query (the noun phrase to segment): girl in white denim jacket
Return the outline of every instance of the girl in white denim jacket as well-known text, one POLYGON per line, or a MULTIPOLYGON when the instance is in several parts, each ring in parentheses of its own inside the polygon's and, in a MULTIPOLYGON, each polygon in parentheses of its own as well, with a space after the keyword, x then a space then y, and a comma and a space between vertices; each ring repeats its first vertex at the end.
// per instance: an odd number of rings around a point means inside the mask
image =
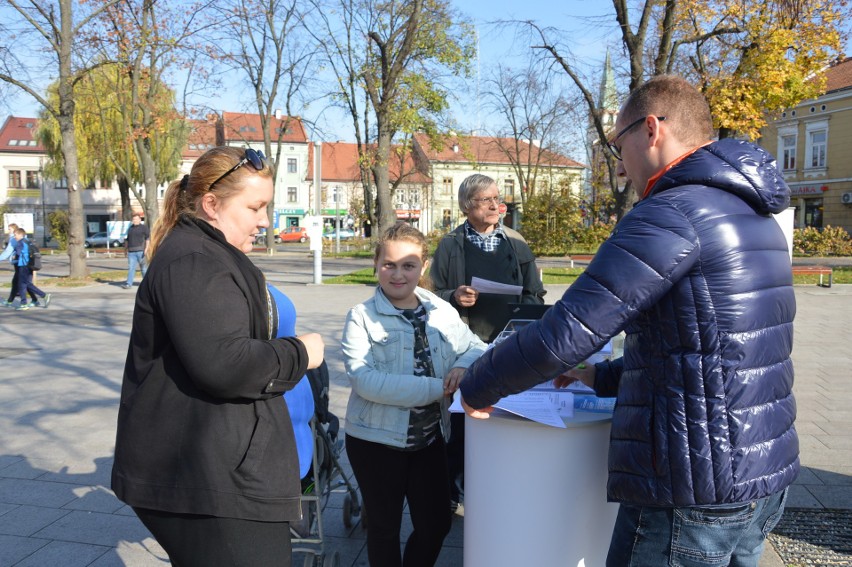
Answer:
POLYGON ((363 497, 365 509, 369 510, 368 553, 370 565, 385 567, 434 565, 451 524, 449 484, 447 474, 445 442, 449 435, 449 405, 466 369, 484 352, 486 346, 462 321, 452 305, 417 285, 427 266, 427 244, 423 234, 406 223, 398 223, 384 234, 377 245, 375 262, 379 285, 373 297, 351 309, 346 319, 342 342, 346 368, 352 386, 346 417, 346 450, 363 497), (407 499, 414 529, 406 544, 404 554, 400 556, 400 530, 403 506, 407 499))

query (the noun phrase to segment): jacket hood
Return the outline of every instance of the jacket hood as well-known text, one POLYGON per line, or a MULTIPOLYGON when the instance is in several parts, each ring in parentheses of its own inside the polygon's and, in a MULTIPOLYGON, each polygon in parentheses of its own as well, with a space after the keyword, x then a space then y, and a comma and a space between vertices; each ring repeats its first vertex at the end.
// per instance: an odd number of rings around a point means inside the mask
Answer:
POLYGON ((788 208, 790 201, 790 190, 777 167, 775 158, 762 148, 746 141, 731 139, 722 139, 699 149, 667 172, 656 183, 651 193, 653 195, 674 187, 686 185, 700 185, 714 187, 736 195, 745 201, 760 214, 778 213, 788 208))

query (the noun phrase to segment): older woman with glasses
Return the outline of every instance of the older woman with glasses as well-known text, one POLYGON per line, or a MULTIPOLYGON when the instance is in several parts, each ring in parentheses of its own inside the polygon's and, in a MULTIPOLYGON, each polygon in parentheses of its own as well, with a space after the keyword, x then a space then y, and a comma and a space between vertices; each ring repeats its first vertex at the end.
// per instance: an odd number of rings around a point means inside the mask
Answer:
MULTIPOLYGON (((453 305, 474 333, 484 342, 492 342, 509 320, 509 303, 531 303, 542 304, 545 293, 532 251, 519 233, 501 224, 499 208, 502 202, 495 180, 486 175, 476 174, 468 177, 461 183, 458 193, 459 206, 467 220, 442 238, 434 255, 430 272, 435 294, 453 305), (521 286, 522 292, 517 295, 511 295, 480 293, 470 285, 473 276, 501 283, 521 286)), ((451 481, 451 509, 463 516, 463 474, 464 414, 452 414, 452 433, 447 447, 451 481)))
POLYGON ((290 521, 301 517, 299 467, 292 425, 283 393, 293 389, 308 370, 322 363, 324 344, 318 333, 276 339, 276 307, 263 276, 247 256, 259 231, 267 226, 266 207, 273 195, 272 170, 259 151, 217 146, 200 157, 189 174, 168 186, 162 214, 154 226, 150 244, 150 267, 138 290, 121 393, 112 487, 118 497, 132 508, 166 551, 174 565, 290 565, 290 521))

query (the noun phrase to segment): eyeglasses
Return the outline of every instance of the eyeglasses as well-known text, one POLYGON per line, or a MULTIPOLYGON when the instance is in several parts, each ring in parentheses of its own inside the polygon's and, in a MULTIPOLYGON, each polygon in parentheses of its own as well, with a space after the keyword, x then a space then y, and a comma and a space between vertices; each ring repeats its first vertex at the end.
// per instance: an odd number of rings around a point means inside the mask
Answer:
MULTIPOLYGON (((622 129, 611 141, 607 142, 607 146, 614 157, 618 160, 622 160, 621 149, 614 144, 618 139, 630 130, 641 123, 646 120, 647 116, 643 116, 622 129)), ((667 117, 663 116, 657 116, 657 121, 665 121, 667 117)))
POLYGON ((210 184, 208 191, 212 189, 217 183, 247 163, 252 165, 253 168, 258 171, 262 170, 265 166, 265 157, 262 151, 257 151, 248 147, 245 151, 244 157, 235 165, 210 184))
POLYGON ((500 196, 495 196, 491 197, 474 198, 470 200, 475 203, 479 206, 482 206, 491 204, 498 205, 503 202, 503 198, 500 196))

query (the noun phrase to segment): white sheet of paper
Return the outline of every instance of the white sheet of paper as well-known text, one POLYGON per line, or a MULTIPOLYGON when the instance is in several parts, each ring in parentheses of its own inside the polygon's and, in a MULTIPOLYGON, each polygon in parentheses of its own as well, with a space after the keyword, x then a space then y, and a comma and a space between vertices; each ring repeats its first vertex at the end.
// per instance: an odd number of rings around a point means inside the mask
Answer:
POLYGON ((523 291, 523 287, 514 285, 505 284, 477 277, 473 277, 471 281, 471 287, 482 293, 513 295, 521 295, 523 291))
MULTIPOLYGON (((530 391, 506 397, 500 400, 494 407, 545 425, 561 428, 566 427, 556 407, 551 400, 550 393, 530 391)), ((571 406, 573 411, 573 400, 571 406)))

